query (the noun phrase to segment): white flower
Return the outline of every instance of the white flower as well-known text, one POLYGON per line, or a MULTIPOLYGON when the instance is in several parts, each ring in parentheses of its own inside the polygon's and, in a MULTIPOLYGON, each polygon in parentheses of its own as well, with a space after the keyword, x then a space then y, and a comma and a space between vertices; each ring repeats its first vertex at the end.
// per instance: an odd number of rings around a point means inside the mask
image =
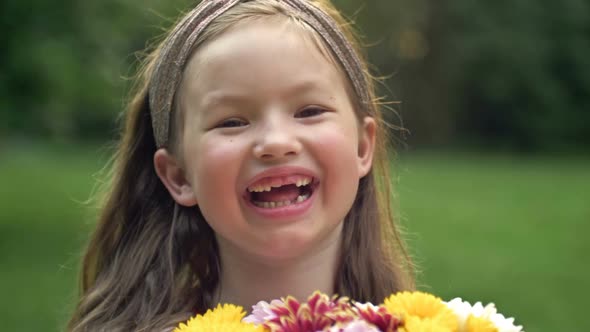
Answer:
POLYGON ((496 313, 491 316, 490 320, 495 324, 499 331, 500 332, 522 332, 522 326, 518 325, 518 326, 514 325, 514 318, 511 317, 509 318, 504 317, 501 313, 496 313))
POLYGON ((379 329, 363 320, 355 320, 350 322, 346 323, 337 324, 337 325, 330 328, 327 332, 380 332, 379 329))
POLYGON ((252 313, 246 317, 241 320, 246 323, 250 323, 258 325, 262 324, 267 321, 273 319, 278 316, 272 311, 271 306, 284 304, 279 300, 273 300, 270 304, 265 301, 259 301, 256 305, 252 306, 252 313))
POLYGON ((459 331, 464 332, 467 318, 471 315, 480 318, 488 319, 498 328, 498 332, 522 332, 522 326, 514 326, 514 318, 506 318, 501 314, 497 313, 497 309, 493 303, 489 303, 484 307, 481 302, 477 302, 472 306, 469 302, 464 301, 460 298, 456 298, 448 302, 444 302, 450 309, 454 311, 458 318, 459 322, 459 331))

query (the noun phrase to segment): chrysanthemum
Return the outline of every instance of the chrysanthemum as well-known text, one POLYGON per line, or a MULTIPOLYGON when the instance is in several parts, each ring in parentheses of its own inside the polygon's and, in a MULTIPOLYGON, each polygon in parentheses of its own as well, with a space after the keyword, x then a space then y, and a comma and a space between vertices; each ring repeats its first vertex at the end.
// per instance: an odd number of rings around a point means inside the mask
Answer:
POLYGON ((523 327, 519 325, 514 325, 514 318, 511 317, 509 318, 504 317, 503 315, 499 313, 494 313, 490 318, 490 319, 498 329, 499 332, 521 332, 523 327))
POLYGON ((301 303, 294 298, 290 297, 283 299, 281 305, 271 305, 270 307, 275 316, 263 324, 264 327, 273 332, 297 332, 320 331, 330 328, 336 323, 343 323, 351 321, 357 317, 349 302, 348 298, 331 298, 326 295, 319 292, 316 292, 309 297, 307 302, 301 303))
POLYGON ((402 327, 398 328, 400 332, 453 332, 453 330, 443 324, 439 321, 435 319, 427 318, 419 318, 416 316, 409 316, 402 327))
POLYGON ((472 306, 469 302, 464 301, 460 298, 456 298, 446 303, 446 305, 452 310, 453 310, 459 319, 460 332, 466 331, 464 332, 479 331, 468 329, 467 322, 470 316, 484 319, 490 321, 496 327, 498 332, 518 332, 522 331, 522 326, 514 326, 514 318, 506 318, 501 314, 497 313, 497 309, 493 303, 490 303, 484 307, 479 301, 472 306))
POLYGON ((395 316, 388 312, 386 308, 382 306, 376 306, 370 303, 354 303, 354 308, 360 318, 375 326, 382 332, 394 332, 398 331, 398 328, 401 323, 400 317, 395 316))
POLYGON ((493 322, 488 319, 474 316, 475 315, 469 315, 466 321, 465 326, 465 332, 498 332, 498 328, 494 324, 493 322))
POLYGON ((412 332, 419 327, 419 331, 446 331, 453 332, 458 330, 458 320, 455 314, 443 303, 441 299, 430 294, 419 292, 403 292, 392 295, 384 301, 384 306, 388 312, 401 317, 404 325, 407 329, 407 331, 412 332), (415 326, 413 329, 409 326, 415 326))
POLYGON ((358 319, 356 320, 345 323, 338 323, 330 328, 325 332, 384 332, 379 329, 373 325, 363 320, 358 319))
POLYGON ((209 310, 203 315, 198 315, 190 319, 186 324, 182 323, 172 332, 224 332, 228 331, 243 332, 263 332, 264 330, 261 326, 257 326, 253 324, 247 323, 241 321, 245 314, 243 308, 241 307, 229 304, 219 305, 213 310, 209 310))
POLYGON ((272 308, 282 306, 283 302, 279 300, 272 300, 270 304, 265 301, 260 301, 252 307, 253 309, 251 314, 247 316, 241 321, 251 323, 258 325, 262 324, 277 317, 277 315, 273 312, 272 308))

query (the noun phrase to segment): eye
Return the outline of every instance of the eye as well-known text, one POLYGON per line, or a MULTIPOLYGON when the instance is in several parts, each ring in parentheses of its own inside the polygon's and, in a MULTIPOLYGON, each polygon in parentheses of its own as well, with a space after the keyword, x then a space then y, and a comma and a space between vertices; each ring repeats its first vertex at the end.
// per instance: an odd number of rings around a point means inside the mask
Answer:
POLYGON ((317 116, 326 112, 326 110, 319 107, 311 106, 313 107, 308 107, 296 113, 295 116, 297 118, 301 118, 317 116))
POLYGON ((232 119, 228 119, 221 122, 215 127, 220 128, 233 128, 237 127, 246 126, 248 123, 246 121, 236 118, 230 118, 232 119))

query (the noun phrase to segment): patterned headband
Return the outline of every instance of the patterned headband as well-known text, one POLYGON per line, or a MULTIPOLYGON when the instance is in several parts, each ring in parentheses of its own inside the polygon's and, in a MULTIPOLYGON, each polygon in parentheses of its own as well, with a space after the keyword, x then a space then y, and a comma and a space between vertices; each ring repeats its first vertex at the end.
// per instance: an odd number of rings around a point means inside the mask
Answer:
MULTIPOLYGON (((176 91, 180 84, 184 68, 191 54, 196 40, 212 21, 237 4, 248 0, 204 0, 184 17, 165 40, 158 55, 149 87, 149 100, 153 130, 157 147, 165 147, 168 143, 170 127, 170 116, 176 91)), ((361 62, 350 43, 339 29, 337 24, 331 17, 308 0, 277 0, 288 6, 303 21, 315 30, 334 54, 346 72, 362 105, 368 104, 369 94, 361 62)))

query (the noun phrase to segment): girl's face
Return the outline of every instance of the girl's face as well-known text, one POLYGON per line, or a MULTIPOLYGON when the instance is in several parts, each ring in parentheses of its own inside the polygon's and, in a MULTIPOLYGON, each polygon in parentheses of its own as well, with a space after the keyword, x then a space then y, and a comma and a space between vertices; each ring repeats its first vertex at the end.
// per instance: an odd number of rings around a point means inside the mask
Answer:
POLYGON ((183 113, 184 120, 181 144, 182 176, 176 176, 177 190, 170 190, 178 203, 189 206, 196 203, 207 221, 215 231, 221 251, 238 253, 267 261, 297 258, 312 252, 339 245, 342 222, 356 197, 359 179, 370 170, 374 143, 375 123, 371 117, 358 122, 341 74, 310 40, 303 37, 303 30, 283 20, 265 19, 235 26, 212 41, 201 46, 188 64, 179 96, 179 105, 183 113))

